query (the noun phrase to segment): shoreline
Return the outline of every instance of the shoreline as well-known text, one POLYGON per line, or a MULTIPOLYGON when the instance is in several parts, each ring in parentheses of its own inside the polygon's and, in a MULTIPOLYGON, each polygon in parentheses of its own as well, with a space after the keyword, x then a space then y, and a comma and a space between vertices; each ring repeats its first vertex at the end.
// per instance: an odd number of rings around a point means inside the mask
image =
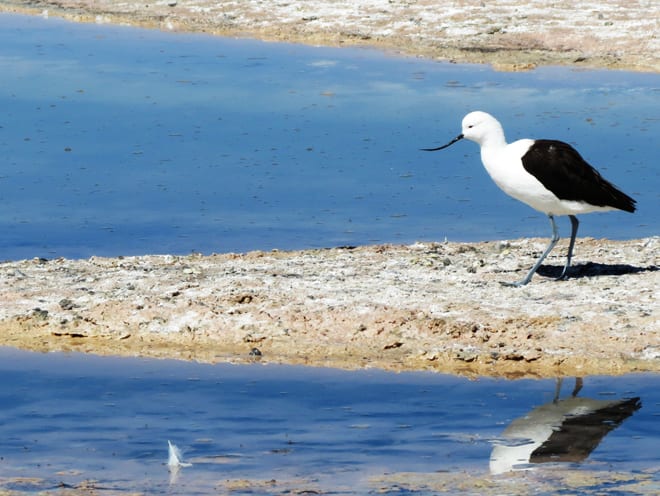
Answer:
POLYGON ((498 282, 516 279, 530 267, 547 240, 537 239, 472 243, 417 243, 409 246, 383 245, 305 250, 177 256, 162 255, 76 260, 28 260, 0 263, 0 344, 35 351, 75 351, 99 354, 235 363, 262 362, 355 369, 372 367, 391 371, 426 370, 470 376, 535 377, 614 375, 635 372, 660 372, 660 325, 656 290, 660 285, 660 237, 623 241, 578 239, 572 277, 566 281, 554 281, 562 266, 567 242, 560 242, 532 282, 523 288, 503 288, 498 282), (258 358, 249 352, 259 349, 258 358))
POLYGON ((60 17, 69 21, 108 24, 118 24, 175 32, 203 33, 221 36, 328 46, 367 46, 408 56, 415 56, 458 63, 488 64, 499 71, 523 71, 549 65, 560 65, 583 69, 607 69, 660 72, 660 39, 654 19, 660 18, 660 6, 651 7, 643 2, 606 0, 588 8, 576 10, 570 2, 550 6, 540 1, 509 0, 487 9, 479 5, 464 5, 440 10, 432 0, 419 0, 415 2, 372 0, 358 4, 345 0, 320 0, 295 3, 249 0, 243 2, 200 0, 185 3, 174 1, 112 2, 108 0, 73 0, 21 2, 9 0, 0 3, 0 12, 60 17))

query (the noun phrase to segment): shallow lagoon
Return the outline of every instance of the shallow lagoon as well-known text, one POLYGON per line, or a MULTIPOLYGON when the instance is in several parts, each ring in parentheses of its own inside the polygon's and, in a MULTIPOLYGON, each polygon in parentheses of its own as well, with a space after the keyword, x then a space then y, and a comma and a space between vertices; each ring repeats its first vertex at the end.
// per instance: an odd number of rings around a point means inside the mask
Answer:
MULTIPOLYGON (((1 349, 0 371, 4 385, 0 394, 0 480, 3 488, 28 491, 80 486, 83 481, 94 481, 90 486, 119 492, 142 491, 148 493, 207 494, 233 487, 236 494, 265 494, 309 490, 333 494, 400 493, 392 482, 407 473, 433 478, 441 474, 463 474, 461 478, 481 477, 506 490, 513 483, 510 475, 490 475, 489 466, 494 447, 505 442, 502 432, 517 419, 534 416, 533 410, 553 403, 555 380, 472 380, 426 372, 395 373, 372 370, 353 371, 270 365, 208 365, 175 361, 99 357, 79 354, 38 354, 1 349), (167 468, 167 439, 181 447, 184 461, 193 463, 172 475, 167 468)), ((639 494, 653 494, 660 483, 658 461, 660 398, 657 375, 633 375, 620 377, 587 377, 577 397, 582 401, 611 401, 639 397, 638 405, 621 418, 605 417, 582 427, 591 431, 609 422, 609 428, 583 461, 536 463, 525 478, 547 476, 562 470, 579 479, 580 473, 600 473, 609 485, 608 472, 623 473, 646 482, 639 494)), ((565 379, 561 399, 570 398, 574 380, 565 379)), ((624 477, 611 490, 624 490, 627 483, 624 477)), ((409 494, 420 492, 411 486, 409 494)))
MULTIPOLYGON (((1 224, 0 259, 43 257, 239 251, 277 248, 286 249, 425 240, 478 240, 550 235, 546 217, 505 196, 493 185, 480 164, 477 145, 466 142, 432 155, 418 149, 440 144, 459 133, 461 116, 478 107, 499 116, 511 140, 523 137, 553 137, 573 142, 606 177, 640 201, 636 215, 621 213, 594 214, 584 218, 580 233, 597 237, 635 238, 658 234, 659 189, 658 151, 660 75, 544 68, 528 73, 497 73, 484 66, 459 65, 392 56, 374 50, 323 48, 150 31, 123 27, 74 24, 55 19, 0 14, 2 89, 0 93, 0 152, 4 158, 0 178, 1 224)), ((561 222, 562 232, 568 234, 568 222, 561 222)))

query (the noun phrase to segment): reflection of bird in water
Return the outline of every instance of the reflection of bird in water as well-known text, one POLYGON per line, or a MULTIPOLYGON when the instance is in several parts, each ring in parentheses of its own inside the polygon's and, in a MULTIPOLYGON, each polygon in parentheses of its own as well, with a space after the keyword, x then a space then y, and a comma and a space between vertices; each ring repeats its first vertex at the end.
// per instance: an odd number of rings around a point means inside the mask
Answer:
POLYGON ((562 380, 558 379, 556 392, 553 401, 536 408, 528 414, 513 421, 502 434, 492 451, 490 461, 490 473, 497 474, 509 471, 531 469, 533 464, 552 462, 577 462, 585 460, 608 433, 619 425, 641 407, 640 398, 613 400, 601 400, 576 397, 582 387, 582 379, 577 377, 575 387, 570 397, 562 400, 558 398, 562 380))

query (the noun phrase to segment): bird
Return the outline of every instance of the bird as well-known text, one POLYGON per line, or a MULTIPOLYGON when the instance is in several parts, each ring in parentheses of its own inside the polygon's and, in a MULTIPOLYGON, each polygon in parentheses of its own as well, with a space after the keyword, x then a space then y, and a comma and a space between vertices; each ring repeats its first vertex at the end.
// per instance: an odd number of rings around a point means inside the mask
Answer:
POLYGON ((462 132, 447 144, 434 148, 422 148, 423 152, 442 150, 463 139, 473 141, 480 146, 481 160, 486 170, 497 186, 510 196, 547 215, 552 229, 552 237, 547 247, 535 264, 521 280, 514 282, 501 282, 506 286, 523 286, 529 283, 536 272, 560 238, 555 217, 568 215, 571 223, 571 234, 566 262, 558 280, 567 279, 579 224, 576 215, 600 211, 619 210, 632 213, 636 210, 636 201, 602 177, 600 173, 586 161, 574 147, 567 143, 553 139, 521 139, 507 144, 502 125, 494 116, 482 111, 472 111, 462 119, 462 132))
POLYGON ((519 418, 514 419, 494 443, 490 459, 490 470, 493 475, 520 470, 529 470, 541 463, 582 462, 595 450, 606 435, 620 425, 643 406, 639 397, 617 399, 585 398, 577 397, 582 385, 582 378, 576 378, 576 385, 570 397, 561 399, 559 395, 562 383, 561 379, 557 380, 554 399, 550 402, 540 405, 519 418))

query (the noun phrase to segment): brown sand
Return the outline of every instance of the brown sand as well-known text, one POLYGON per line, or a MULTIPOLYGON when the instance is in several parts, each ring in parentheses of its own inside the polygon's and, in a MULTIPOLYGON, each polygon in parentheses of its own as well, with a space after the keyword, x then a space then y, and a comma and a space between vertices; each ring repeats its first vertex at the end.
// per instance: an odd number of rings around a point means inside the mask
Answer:
POLYGON ((395 370, 424 369, 471 375, 531 376, 548 377, 563 375, 614 374, 643 370, 660 371, 660 328, 658 320, 659 237, 629 241, 578 239, 573 279, 558 282, 550 277, 561 269, 566 246, 560 243, 548 260, 545 271, 524 288, 501 287, 499 281, 518 280, 532 264, 548 240, 538 239, 508 242, 419 244, 408 246, 374 246, 291 252, 258 252, 204 256, 151 256, 80 260, 30 260, 0 264, 0 344, 38 350, 72 350, 106 354, 170 357, 208 362, 254 360, 249 351, 257 347, 263 361, 349 368, 376 367, 395 370))

